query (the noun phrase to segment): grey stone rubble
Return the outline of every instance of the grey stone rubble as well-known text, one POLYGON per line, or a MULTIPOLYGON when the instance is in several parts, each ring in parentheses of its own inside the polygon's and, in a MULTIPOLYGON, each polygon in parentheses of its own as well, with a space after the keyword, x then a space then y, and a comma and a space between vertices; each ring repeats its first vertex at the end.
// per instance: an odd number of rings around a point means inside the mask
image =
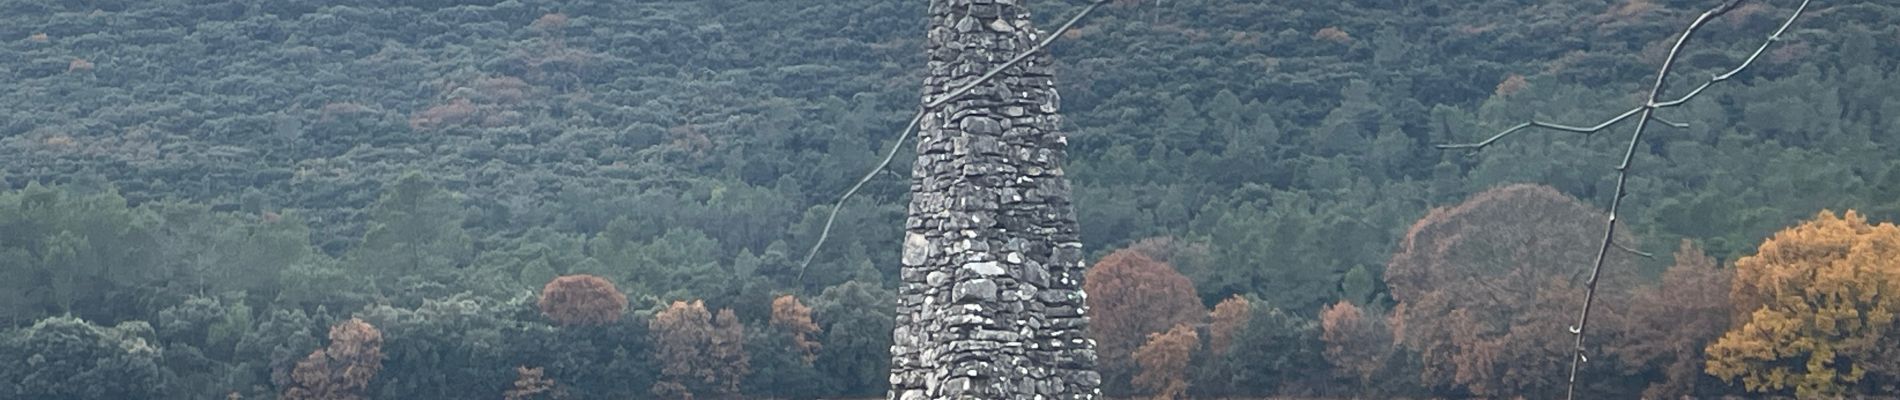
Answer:
MULTIPOLYGON (((1093 341, 1085 337, 1088 321, 1081 284, 1086 266, 1063 169, 1066 141, 1061 131, 1050 59, 1045 49, 961 98, 928 113, 920 125, 904 248, 889 397, 894 400, 947 399, 1092 399, 1100 397, 1093 341)), ((930 0, 926 46, 928 61, 923 102, 930 103, 1034 46, 1044 33, 1032 27, 1023 0, 930 0)))

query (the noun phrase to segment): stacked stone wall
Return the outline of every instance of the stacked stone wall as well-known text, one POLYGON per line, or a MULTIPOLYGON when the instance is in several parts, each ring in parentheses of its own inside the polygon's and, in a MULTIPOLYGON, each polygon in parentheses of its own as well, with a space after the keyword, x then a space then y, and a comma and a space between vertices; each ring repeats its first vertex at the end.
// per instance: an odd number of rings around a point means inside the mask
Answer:
MULTIPOLYGON (((1087 320, 1082 283, 1085 266, 1067 180, 1062 170, 1065 144, 1050 59, 1045 49, 961 97, 927 113, 921 123, 911 186, 891 378, 893 399, 1090 399, 1098 397, 1100 380, 1095 370, 1094 343, 1086 337, 1087 320)), ((1032 27, 1024 0, 930 0, 926 48, 928 59, 923 103, 929 104, 1033 47, 1045 34, 1032 27)))

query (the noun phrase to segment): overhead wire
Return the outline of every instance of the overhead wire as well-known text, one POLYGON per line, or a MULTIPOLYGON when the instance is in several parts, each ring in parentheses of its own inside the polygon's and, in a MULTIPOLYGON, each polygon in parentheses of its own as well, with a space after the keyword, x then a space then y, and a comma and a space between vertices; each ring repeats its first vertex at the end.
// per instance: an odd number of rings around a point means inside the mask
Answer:
POLYGON ((897 134, 891 147, 882 161, 869 171, 842 195, 832 206, 819 236, 800 265, 797 280, 802 282, 805 273, 809 266, 828 239, 839 213, 845 202, 876 176, 878 172, 888 167, 927 114, 942 105, 959 98, 975 88, 993 79, 1006 70, 1042 51, 1083 19, 1110 0, 1097 0, 1092 2, 1069 19, 1065 23, 1042 39, 1034 46, 964 85, 924 104, 910 121, 904 129, 897 134))

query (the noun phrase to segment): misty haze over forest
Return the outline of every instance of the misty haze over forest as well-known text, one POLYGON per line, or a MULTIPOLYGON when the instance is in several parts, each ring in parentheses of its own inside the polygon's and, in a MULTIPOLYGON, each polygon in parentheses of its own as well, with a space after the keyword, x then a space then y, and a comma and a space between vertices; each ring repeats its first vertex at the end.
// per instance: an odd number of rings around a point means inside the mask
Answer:
MULTIPOLYGON (((0 361, 0 399, 412 399, 879 398, 889 394, 916 141, 892 142, 917 112, 926 74, 926 1, 266 0, 0 1, 0 361), (838 198, 896 146, 903 150, 846 203, 809 266, 801 266, 838 198)), ((1477 151, 1433 146, 1476 142, 1528 120, 1587 126, 1642 105, 1683 27, 1721 0, 1422 1, 1111 0, 1050 46, 1072 204, 1088 269, 1084 286, 1103 393, 1110 398, 1560 398, 1567 391, 1574 326, 1635 121, 1592 134, 1529 130, 1477 151)), ((1900 3, 1815 1, 1743 71, 1678 107, 1660 109, 1635 153, 1607 255, 1577 389, 1579 398, 1864 398, 1900 393, 1900 135, 1900 3)), ((1795 11, 1801 0, 1749 0, 1711 20, 1680 53, 1663 97, 1675 98, 1748 59, 1795 11)), ((1087 5, 1084 1, 1027 1, 1036 27, 1050 31, 1087 5)))

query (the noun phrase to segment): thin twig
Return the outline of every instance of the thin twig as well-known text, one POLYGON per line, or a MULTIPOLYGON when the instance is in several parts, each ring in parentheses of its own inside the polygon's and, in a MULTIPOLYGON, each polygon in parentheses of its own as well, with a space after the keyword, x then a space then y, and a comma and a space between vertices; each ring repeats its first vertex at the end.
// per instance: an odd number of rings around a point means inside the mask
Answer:
POLYGON ((1583 306, 1576 324, 1569 327, 1568 331, 1575 336, 1575 340, 1566 392, 1566 399, 1575 399, 1577 379, 1581 364, 1588 361, 1584 347, 1590 313, 1597 293, 1597 287, 1609 250, 1613 248, 1652 259, 1653 255, 1614 242, 1620 205, 1627 195, 1627 182, 1632 162, 1650 121, 1685 129, 1688 125, 1659 119, 1655 114, 1656 110, 1679 106, 1696 97, 1715 84, 1728 80, 1749 67, 1772 44, 1781 40, 1782 36, 1804 11, 1812 0, 1804 0, 1778 29, 1740 65, 1703 83, 1680 98, 1668 101, 1658 101, 1666 87, 1671 72, 1684 46, 1708 21, 1740 6, 1746 0, 1729 0, 1703 13, 1684 30, 1670 51, 1659 71, 1647 99, 1642 105, 1593 126, 1581 127, 1534 121, 1517 125, 1477 143, 1436 145, 1441 149, 1458 149, 1481 150, 1512 134, 1531 128, 1542 128, 1590 135, 1635 116, 1637 124, 1621 162, 1617 167, 1617 183, 1608 213, 1605 234, 1589 273, 1583 306))
POLYGON ((1618 249, 1631 254, 1634 255, 1649 259, 1654 259, 1656 255, 1632 248, 1620 243, 1615 243, 1614 246, 1618 249))
POLYGON ((1540 128, 1579 133, 1587 135, 1595 133, 1642 112, 1643 107, 1637 107, 1625 112, 1593 126, 1584 127, 1556 124, 1540 121, 1534 121, 1522 123, 1500 132, 1481 142, 1473 143, 1449 144, 1442 144, 1435 146, 1441 149, 1447 150, 1456 149, 1466 149, 1477 150, 1482 149, 1512 134, 1531 128, 1540 128))
MULTIPOLYGON (((1659 71, 1651 91, 1643 106, 1643 110, 1622 161, 1616 169, 1618 174, 1616 187, 1608 212, 1605 233, 1586 285, 1584 303, 1578 317, 1578 322, 1569 329, 1575 337, 1569 377, 1567 381, 1566 399, 1575 399, 1577 378, 1582 364, 1588 360, 1585 348, 1590 311, 1593 307, 1601 274, 1609 249, 1613 247, 1619 209, 1623 199, 1627 196, 1627 181, 1629 170, 1648 123, 1658 108, 1657 100, 1665 89, 1669 75, 1684 45, 1710 20, 1740 5, 1745 0, 1732 0, 1702 14, 1686 28, 1670 51, 1659 71)), ((1742 66, 1703 85, 1681 100, 1686 101, 1714 82, 1719 82, 1747 67, 1755 57, 1751 57, 1742 66)), ((1802 4, 1782 27, 1783 30, 1797 18, 1810 0, 1803 0, 1802 4)), ((1769 44, 1776 41, 1781 34, 1780 29, 1768 39, 1769 44)))
POLYGON ((832 207, 819 237, 801 263, 797 280, 802 282, 805 272, 827 239, 842 205, 863 186, 889 165, 928 112, 966 94, 971 90, 992 79, 1005 70, 1027 59, 1048 46, 1085 17, 1110 0, 1095 0, 1054 31, 1050 33, 1033 47, 1019 54, 1002 65, 992 69, 974 80, 958 88, 923 105, 904 130, 900 131, 885 158, 874 168, 842 195, 832 207))

